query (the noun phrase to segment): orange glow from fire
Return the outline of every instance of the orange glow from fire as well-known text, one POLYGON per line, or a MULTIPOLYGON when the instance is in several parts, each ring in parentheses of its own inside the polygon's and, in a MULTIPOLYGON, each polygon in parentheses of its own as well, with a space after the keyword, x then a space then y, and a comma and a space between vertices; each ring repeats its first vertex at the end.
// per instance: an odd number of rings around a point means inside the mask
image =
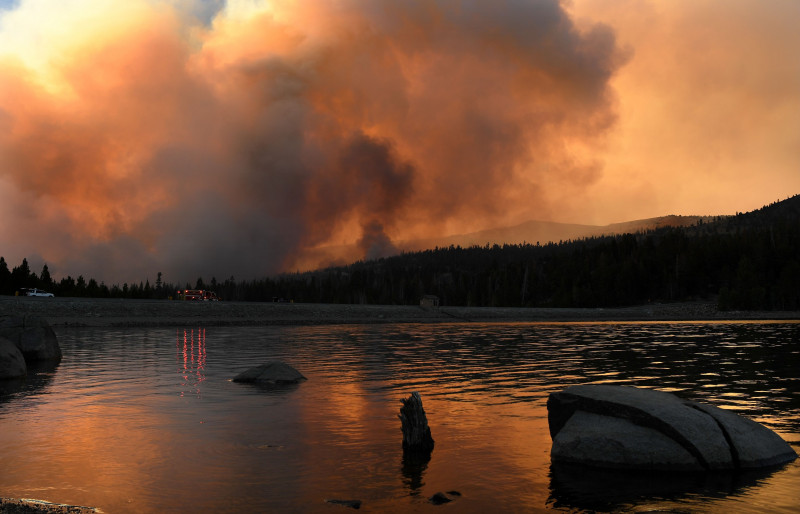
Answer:
POLYGON ((0 215, 12 221, 0 228, 0 237, 13 250, 4 256, 11 263, 36 254, 58 271, 116 281, 139 279, 157 268, 172 276, 253 276, 390 253, 400 241, 447 236, 537 219, 583 223, 605 223, 670 214, 725 214, 752 209, 798 192, 800 64, 786 53, 800 44, 793 22, 800 14, 798 3, 784 2, 765 8, 744 0, 721 5, 683 0, 611 3, 594 0, 473 3, 422 2, 230 1, 218 11, 199 14, 205 3, 158 0, 69 0, 54 6, 41 0, 25 0, 0 13, 0 215), (220 246, 248 251, 219 252, 220 246))

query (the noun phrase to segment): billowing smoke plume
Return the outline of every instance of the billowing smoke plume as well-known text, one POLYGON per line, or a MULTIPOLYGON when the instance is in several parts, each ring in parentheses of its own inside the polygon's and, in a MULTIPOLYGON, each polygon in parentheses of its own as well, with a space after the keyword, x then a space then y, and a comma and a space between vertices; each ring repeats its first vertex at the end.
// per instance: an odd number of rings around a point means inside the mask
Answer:
POLYGON ((6 221, 0 232, 8 262, 39 253, 55 273, 86 274, 113 282, 141 279, 162 270, 169 279, 249 277, 323 264, 312 259, 320 247, 358 244, 362 258, 390 254, 398 241, 545 215, 559 201, 597 179, 600 166, 590 152, 614 120, 608 82, 622 60, 611 30, 599 25, 579 30, 556 0, 477 2, 383 0, 271 1, 260 7, 232 2, 220 10, 175 8, 171 2, 129 1, 123 10, 107 0, 64 3, 72 9, 49 46, 30 48, 46 28, 35 0, 24 1, 0 20, 0 213, 6 221))

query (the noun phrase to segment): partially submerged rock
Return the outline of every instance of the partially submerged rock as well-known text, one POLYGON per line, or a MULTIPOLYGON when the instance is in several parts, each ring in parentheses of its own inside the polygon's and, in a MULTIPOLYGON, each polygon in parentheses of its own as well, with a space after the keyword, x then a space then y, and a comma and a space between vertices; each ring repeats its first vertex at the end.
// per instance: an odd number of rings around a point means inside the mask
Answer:
POLYGON ((54 503, 42 500, 28 499, 0 498, 0 513, 8 514, 88 514, 100 511, 92 507, 54 503))
POLYGON ((10 317, 0 317, 0 379, 10 379, 24 377, 29 367, 38 363, 58 363, 63 356, 54 331, 44 318, 34 317, 10 317))
POLYGON ((453 500, 442 492, 436 492, 433 496, 429 498, 429 502, 435 505, 439 505, 450 502, 453 500))
POLYGON ((786 463, 798 457, 795 451, 775 433, 760 424, 731 412, 709 405, 683 400, 672 394, 653 390, 611 385, 578 385, 550 395, 547 403, 550 432, 553 441, 551 456, 553 463, 569 463, 616 469, 641 469, 667 471, 690 470, 700 471, 750 469, 786 463))
POLYGON ((27 373, 27 367, 23 355, 17 346, 10 340, 0 336, 0 380, 10 379, 24 377, 27 373))
POLYGON ((12 317, 0 318, 0 335, 12 341, 20 349, 27 363, 38 361, 60 361, 62 357, 62 352, 55 333, 52 328, 43 317, 12 317))
POLYGON ((354 500, 332 499, 327 499, 326 502, 331 504, 345 506, 354 509, 360 509, 362 502, 361 500, 354 500))
POLYGON ((438 492, 429 498, 429 502, 435 505, 441 505, 450 502, 459 497, 461 497, 461 493, 454 490, 445 492, 438 492))
POLYGON ((234 382, 270 385, 287 384, 295 384, 307 379, 299 371, 282 361, 275 360, 249 369, 232 378, 234 382))

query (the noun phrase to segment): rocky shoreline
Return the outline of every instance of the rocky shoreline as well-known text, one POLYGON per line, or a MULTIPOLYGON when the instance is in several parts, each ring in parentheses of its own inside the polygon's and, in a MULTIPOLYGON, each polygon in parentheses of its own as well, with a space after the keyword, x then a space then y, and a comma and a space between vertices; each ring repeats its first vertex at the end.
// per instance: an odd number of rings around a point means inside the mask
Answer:
POLYGON ((99 512, 96 508, 62 504, 48 502, 41 500, 0 498, 0 514, 87 514, 99 512))
POLYGON ((194 302, 158 300, 67 298, 48 298, 0 296, 0 316, 31 316, 44 317, 52 327, 129 327, 184 326, 188 324, 201 324, 207 326, 298 325, 400 323, 499 322, 559 322, 670 321, 770 320, 800 320, 800 311, 719 311, 714 302, 694 302, 646 305, 606 309, 542 308, 440 307, 326 304, 243 302, 194 302))

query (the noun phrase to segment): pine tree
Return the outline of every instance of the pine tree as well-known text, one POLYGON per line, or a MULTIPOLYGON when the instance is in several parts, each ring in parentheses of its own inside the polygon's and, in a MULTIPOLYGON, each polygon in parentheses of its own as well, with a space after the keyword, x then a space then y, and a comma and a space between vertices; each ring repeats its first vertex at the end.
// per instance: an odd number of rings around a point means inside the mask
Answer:
POLYGON ((47 290, 51 290, 54 284, 47 265, 46 262, 43 266, 39 279, 42 287, 47 290))
POLYGON ((13 289, 11 283, 11 273, 4 258, 0 255, 0 294, 10 294, 13 289))
POLYGON ((30 287, 29 283, 31 280, 31 272, 26 258, 24 258, 21 264, 13 269, 11 273, 11 288, 13 291, 17 291, 22 288, 30 287))

